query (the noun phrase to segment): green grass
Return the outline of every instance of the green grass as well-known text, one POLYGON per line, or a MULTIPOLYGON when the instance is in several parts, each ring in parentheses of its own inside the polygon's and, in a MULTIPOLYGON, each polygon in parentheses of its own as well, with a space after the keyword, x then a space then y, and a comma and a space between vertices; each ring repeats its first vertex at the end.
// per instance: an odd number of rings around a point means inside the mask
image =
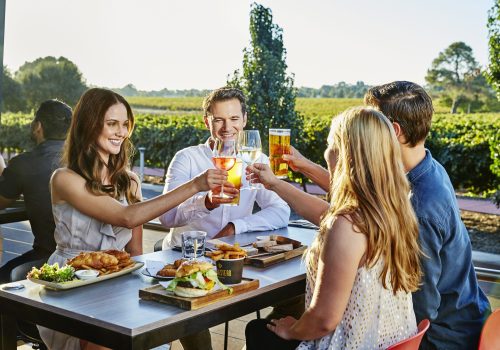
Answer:
MULTIPOLYGON (((183 111, 193 114, 193 110, 202 113, 202 107, 203 97, 127 97, 127 101, 135 108, 142 109, 156 109, 164 111, 166 115, 174 111, 176 115, 182 115, 183 111)), ((296 110, 303 115, 307 117, 331 117, 340 113, 350 107, 362 105, 364 99, 319 98, 298 98, 296 102, 296 110)), ((450 108, 435 105, 435 112, 441 114, 447 114, 450 108)))

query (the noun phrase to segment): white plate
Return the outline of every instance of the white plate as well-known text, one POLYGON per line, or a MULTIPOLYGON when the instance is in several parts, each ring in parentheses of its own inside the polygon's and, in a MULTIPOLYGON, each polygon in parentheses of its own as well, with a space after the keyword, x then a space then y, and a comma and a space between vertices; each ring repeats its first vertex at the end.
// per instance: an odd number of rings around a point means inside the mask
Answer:
POLYGON ((154 278, 158 280, 170 280, 174 278, 172 275, 172 277, 168 277, 164 276, 154 275, 149 272, 147 268, 144 268, 141 272, 143 275, 154 278))
POLYGON ((96 278, 84 280, 80 280, 76 278, 70 281, 57 283, 55 282, 50 282, 38 279, 28 278, 32 282, 43 285, 47 288, 58 290, 63 290, 70 289, 86 285, 95 283, 127 274, 140 268, 145 264, 142 262, 136 262, 135 264, 122 270, 104 275, 101 275, 96 278))

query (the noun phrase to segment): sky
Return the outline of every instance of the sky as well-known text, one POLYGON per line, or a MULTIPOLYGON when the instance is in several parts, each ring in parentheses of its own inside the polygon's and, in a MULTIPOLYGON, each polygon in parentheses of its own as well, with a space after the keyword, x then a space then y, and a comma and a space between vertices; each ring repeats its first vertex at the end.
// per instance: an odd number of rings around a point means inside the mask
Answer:
MULTIPOLYGON (((7 0, 5 29, 4 64, 14 73, 23 63, 45 56, 63 56, 73 61, 79 68, 87 84, 105 87, 122 87, 130 83, 142 90, 177 89, 213 89, 224 85, 229 74, 242 67, 243 50, 250 45, 249 18, 251 1, 241 0, 7 0)), ((397 80, 410 80, 424 85, 426 72, 437 55, 453 42, 462 41, 472 47, 476 60, 484 67, 488 61, 487 30, 487 11, 493 6, 493 0, 262 0, 258 3, 272 9, 275 23, 283 29, 283 37, 287 55, 288 72, 295 76, 295 86, 319 87, 344 81, 351 84, 361 80, 370 85, 397 80)))

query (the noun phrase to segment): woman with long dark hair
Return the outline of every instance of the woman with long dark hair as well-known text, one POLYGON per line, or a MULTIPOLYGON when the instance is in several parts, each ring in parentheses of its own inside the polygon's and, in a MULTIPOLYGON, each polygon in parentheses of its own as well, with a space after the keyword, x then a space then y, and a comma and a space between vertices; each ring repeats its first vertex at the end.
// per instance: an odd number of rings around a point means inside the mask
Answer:
MULTIPOLYGON (((215 169, 208 170, 170 192, 143 202, 141 196, 140 180, 137 175, 130 171, 129 159, 132 151, 132 145, 129 139, 134 126, 134 118, 130 106, 122 96, 110 90, 94 88, 84 92, 75 108, 69 133, 66 140, 63 161, 64 167, 55 171, 51 179, 51 191, 53 211, 56 227, 54 234, 57 246, 49 260, 50 264, 57 262, 61 267, 69 259, 84 251, 94 251, 110 249, 125 250, 132 255, 142 254, 142 224, 155 218, 186 200, 198 192, 207 191, 222 184, 227 178, 227 172, 215 169)), ((42 339, 50 349, 98 349, 103 347, 39 326, 42 339)))

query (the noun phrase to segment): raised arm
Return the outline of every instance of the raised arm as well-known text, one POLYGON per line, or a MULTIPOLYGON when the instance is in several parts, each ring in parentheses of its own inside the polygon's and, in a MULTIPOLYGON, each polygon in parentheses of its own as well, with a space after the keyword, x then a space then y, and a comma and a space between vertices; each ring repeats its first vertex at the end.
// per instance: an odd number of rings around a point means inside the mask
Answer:
MULTIPOLYGON (((199 219, 209 214, 211 209, 218 207, 220 203, 229 202, 233 199, 222 199, 218 202, 212 195, 212 191, 209 192, 197 193, 193 196, 188 198, 179 205, 162 214, 159 218, 162 224, 166 227, 176 227, 183 226, 191 221, 199 219)), ((184 151, 179 151, 174 157, 169 166, 166 177, 164 191, 166 193, 175 189, 192 179, 193 163, 194 159, 186 154, 184 151)), ((228 187, 233 185, 226 181, 224 185, 226 193, 236 189, 228 187)), ((209 176, 218 176, 216 172, 209 176)))
POLYGON ((318 185, 325 191, 328 192, 330 183, 330 175, 328 170, 306 158, 298 151, 291 145, 291 154, 286 154, 282 156, 288 163, 292 170, 301 173, 318 185))
POLYGON ((220 170, 212 169, 208 170, 177 188, 167 193, 143 202, 128 205, 124 205, 118 201, 108 196, 96 196, 89 192, 85 187, 85 180, 80 176, 74 172, 68 169, 58 169, 52 177, 51 182, 52 201, 55 203, 67 202, 81 212, 103 222, 122 227, 133 228, 157 217, 161 214, 180 204, 188 198, 201 191, 206 191, 219 185, 227 179, 227 172, 220 170))
POLYGON ((254 173, 258 179, 254 181, 264 184, 265 188, 275 192, 277 194, 301 216, 315 224, 319 225, 322 215, 329 209, 329 204, 325 201, 303 191, 284 181, 279 180, 272 172, 268 165, 257 163, 247 168, 247 173, 254 173))

